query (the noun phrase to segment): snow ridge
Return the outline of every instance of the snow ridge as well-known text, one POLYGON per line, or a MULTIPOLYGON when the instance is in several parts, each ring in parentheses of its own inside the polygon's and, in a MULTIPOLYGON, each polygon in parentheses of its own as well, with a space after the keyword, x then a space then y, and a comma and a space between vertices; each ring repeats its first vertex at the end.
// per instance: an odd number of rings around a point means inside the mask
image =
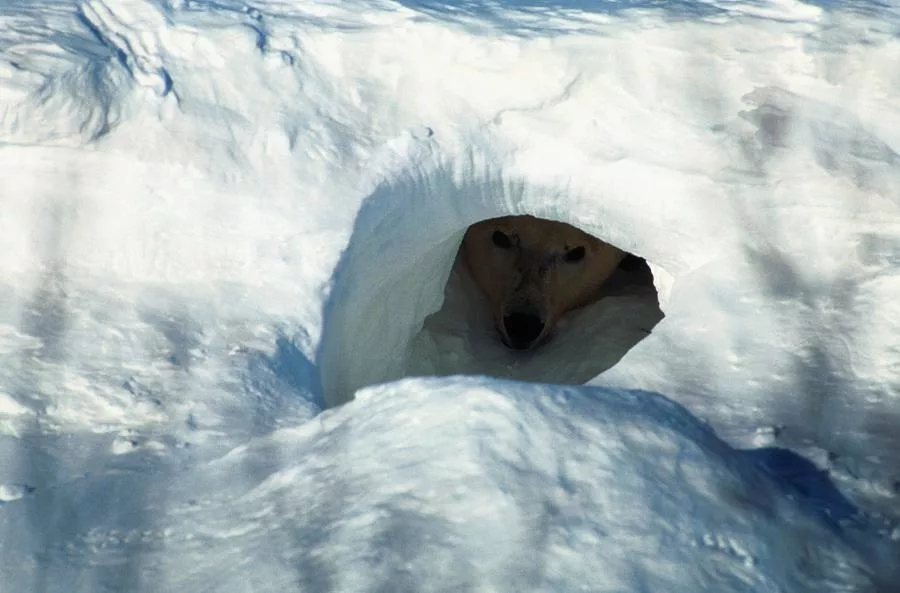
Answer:
POLYGON ((165 67, 159 42, 156 38, 157 31, 165 26, 164 17, 153 8, 151 4, 137 0, 85 0, 79 7, 79 11, 85 23, 97 37, 112 50, 121 64, 125 67, 132 78, 140 85, 152 89, 158 96, 163 97, 172 91, 173 81, 165 67))

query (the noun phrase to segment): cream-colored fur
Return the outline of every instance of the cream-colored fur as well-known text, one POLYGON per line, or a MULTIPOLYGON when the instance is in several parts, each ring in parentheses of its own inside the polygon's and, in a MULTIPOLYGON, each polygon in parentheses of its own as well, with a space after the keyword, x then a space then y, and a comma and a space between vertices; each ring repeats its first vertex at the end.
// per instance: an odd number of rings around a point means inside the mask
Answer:
POLYGON ((527 216, 508 216, 482 221, 471 226, 464 237, 461 249, 464 261, 489 301, 493 317, 503 340, 508 346, 520 349, 533 347, 545 341, 559 318, 569 311, 600 299, 602 283, 614 272, 626 253, 568 224, 527 216))

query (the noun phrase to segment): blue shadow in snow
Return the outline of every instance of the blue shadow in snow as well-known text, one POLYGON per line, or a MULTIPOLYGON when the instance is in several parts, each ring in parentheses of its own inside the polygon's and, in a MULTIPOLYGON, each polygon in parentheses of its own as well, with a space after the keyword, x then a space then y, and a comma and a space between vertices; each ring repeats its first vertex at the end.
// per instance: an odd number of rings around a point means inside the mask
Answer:
POLYGON ((304 353, 302 349, 290 335, 278 334, 270 352, 249 351, 244 379, 247 393, 258 399, 253 418, 247 418, 247 429, 254 435, 267 434, 287 421, 296 422, 311 418, 321 412, 324 407, 319 368, 304 353))
MULTIPOLYGON (((450 2, 435 0, 400 0, 401 4, 413 10, 449 20, 455 20, 460 18, 477 19, 502 27, 515 24, 515 28, 522 28, 524 24, 513 21, 518 16, 532 16, 551 15, 555 13, 565 13, 566 17, 577 21, 577 13, 612 15, 633 9, 656 9, 673 18, 695 18, 726 13, 724 8, 711 4, 694 0, 621 0, 617 1, 591 0, 504 0, 500 2, 485 2, 481 0, 461 0, 450 2)), ((545 24, 527 25, 535 30, 545 29, 545 24)))
MULTIPOLYGON (((400 4, 412 10, 446 21, 468 24, 475 20, 511 33, 523 34, 564 32, 579 28, 578 12, 587 15, 595 14, 614 16, 630 10, 657 10, 665 19, 676 20, 700 19, 731 14, 731 10, 715 3, 701 0, 503 0, 492 2, 481 0, 398 0, 400 4), (565 24, 537 19, 554 15, 565 15, 565 24)), ((806 0, 808 4, 819 7, 825 11, 851 13, 871 17, 883 16, 897 10, 886 1, 874 0, 806 0)), ((756 5, 765 6, 766 2, 752 2, 735 4, 736 9, 756 5)))
POLYGON ((277 338, 275 351, 268 361, 274 373, 289 385, 299 392, 307 392, 311 395, 313 403, 324 410, 324 403, 319 369, 298 347, 295 343, 286 336, 282 335, 277 338))
POLYGON ((818 516, 835 529, 841 529, 841 523, 853 519, 858 513, 857 507, 842 494, 829 478, 827 472, 819 469, 811 462, 793 451, 776 447, 738 451, 739 455, 743 456, 759 467, 781 487, 784 493, 808 508, 813 509, 818 516))

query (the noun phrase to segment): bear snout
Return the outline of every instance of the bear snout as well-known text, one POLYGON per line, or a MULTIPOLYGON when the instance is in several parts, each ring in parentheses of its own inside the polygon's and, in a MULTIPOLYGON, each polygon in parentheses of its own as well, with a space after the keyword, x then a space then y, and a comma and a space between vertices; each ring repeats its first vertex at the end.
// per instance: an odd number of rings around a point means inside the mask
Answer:
POLYGON ((502 321, 502 334, 506 345, 514 349, 527 349, 534 345, 543 334, 545 327, 545 323, 541 316, 535 311, 529 310, 517 310, 505 314, 502 321))

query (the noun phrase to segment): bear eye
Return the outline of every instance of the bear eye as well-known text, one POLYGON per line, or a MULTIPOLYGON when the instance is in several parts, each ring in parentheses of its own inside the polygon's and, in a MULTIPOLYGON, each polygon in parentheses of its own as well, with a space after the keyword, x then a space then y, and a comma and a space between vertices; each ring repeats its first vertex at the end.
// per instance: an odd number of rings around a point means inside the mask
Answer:
POLYGON ((569 263, 575 263, 581 261, 585 257, 586 251, 583 246, 580 246, 567 251, 564 256, 564 260, 569 263))
POLYGON ((512 241, 509 236, 502 232, 496 229, 492 235, 492 240, 495 245, 503 249, 509 249, 513 246, 512 241))

